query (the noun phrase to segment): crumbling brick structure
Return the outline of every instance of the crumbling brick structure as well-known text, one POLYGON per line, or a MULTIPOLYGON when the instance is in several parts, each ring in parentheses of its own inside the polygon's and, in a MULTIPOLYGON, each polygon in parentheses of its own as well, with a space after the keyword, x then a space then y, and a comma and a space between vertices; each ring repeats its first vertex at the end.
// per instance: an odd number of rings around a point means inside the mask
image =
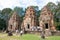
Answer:
POLYGON ((22 26, 21 25, 22 29, 25 29, 26 31, 30 31, 32 27, 36 27, 37 26, 36 23, 36 16, 34 8, 31 6, 29 7, 28 7, 26 11, 25 16, 23 19, 22 26))
POLYGON ((16 13, 18 12, 14 12, 10 18, 8 22, 8 29, 9 31, 13 31, 20 30, 21 29, 20 24, 21 26, 20 19, 20 18, 18 14, 16 13))

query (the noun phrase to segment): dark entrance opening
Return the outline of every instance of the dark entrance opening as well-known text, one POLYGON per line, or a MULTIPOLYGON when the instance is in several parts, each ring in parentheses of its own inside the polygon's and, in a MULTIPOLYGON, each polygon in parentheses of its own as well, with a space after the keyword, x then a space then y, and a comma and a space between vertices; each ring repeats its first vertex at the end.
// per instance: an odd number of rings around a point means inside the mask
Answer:
POLYGON ((11 27, 12 30, 12 25, 10 25, 11 27))
POLYGON ((45 28, 48 29, 48 23, 45 23, 45 28))
POLYGON ((28 23, 27 26, 28 30, 30 27, 30 25, 28 23))

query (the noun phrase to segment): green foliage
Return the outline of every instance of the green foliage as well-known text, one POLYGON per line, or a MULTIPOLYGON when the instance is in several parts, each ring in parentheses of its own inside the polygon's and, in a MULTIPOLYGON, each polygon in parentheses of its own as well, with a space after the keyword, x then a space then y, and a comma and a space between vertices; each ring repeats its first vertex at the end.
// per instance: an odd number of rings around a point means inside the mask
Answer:
POLYGON ((7 28, 9 16, 11 11, 13 10, 9 8, 4 8, 4 9, 0 11, 0 30, 5 29, 7 28))
POLYGON ((13 10, 9 8, 4 8, 2 11, 2 15, 7 14, 8 14, 13 10))
POLYGON ((0 30, 6 29, 6 21, 5 20, 0 18, 0 30))
POLYGON ((60 22, 54 22, 55 25, 57 30, 60 30, 60 22))
POLYGON ((13 9, 8 8, 4 8, 2 11, 1 16, 2 14, 2 19, 7 20, 8 20, 10 13, 12 10, 13 9))
POLYGON ((24 11, 22 7, 16 7, 15 6, 14 11, 16 11, 19 15, 20 16, 24 15, 24 11))

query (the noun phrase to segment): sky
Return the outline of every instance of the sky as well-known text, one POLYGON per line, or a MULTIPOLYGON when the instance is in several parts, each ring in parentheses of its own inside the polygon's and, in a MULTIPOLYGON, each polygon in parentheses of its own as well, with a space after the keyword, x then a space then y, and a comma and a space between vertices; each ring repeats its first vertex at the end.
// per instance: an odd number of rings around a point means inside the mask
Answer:
POLYGON ((39 8, 40 9, 44 7, 42 6, 45 6, 48 2, 52 2, 56 4, 58 2, 56 1, 60 1, 60 0, 4 0, 0 0, 0 10, 4 9, 5 8, 11 8, 12 9, 17 6, 20 7, 26 8, 27 7, 33 5, 34 6, 38 6, 39 8))

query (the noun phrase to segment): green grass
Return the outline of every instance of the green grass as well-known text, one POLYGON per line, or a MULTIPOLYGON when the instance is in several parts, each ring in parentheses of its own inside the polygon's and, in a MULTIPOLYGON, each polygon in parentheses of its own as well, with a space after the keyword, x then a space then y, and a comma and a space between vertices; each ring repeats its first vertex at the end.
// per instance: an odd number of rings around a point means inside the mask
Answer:
MULTIPOLYGON (((21 36, 19 35, 9 36, 6 34, 0 33, 0 40, 42 40, 40 37, 40 35, 30 34, 25 34, 21 36)), ((49 36, 51 37, 48 37, 44 40, 60 40, 60 36, 49 36)))

